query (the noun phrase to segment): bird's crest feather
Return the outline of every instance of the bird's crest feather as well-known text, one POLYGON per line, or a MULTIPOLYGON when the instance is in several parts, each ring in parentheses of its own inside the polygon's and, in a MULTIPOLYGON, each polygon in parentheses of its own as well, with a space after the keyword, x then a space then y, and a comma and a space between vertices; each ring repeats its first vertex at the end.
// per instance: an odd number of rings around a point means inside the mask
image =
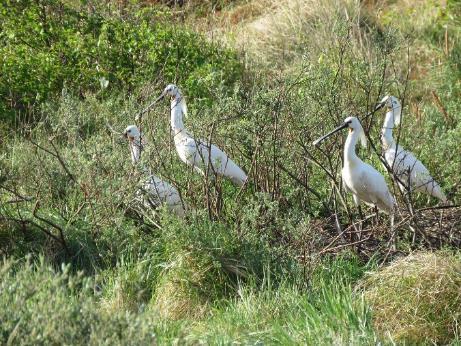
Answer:
POLYGON ((366 138, 364 130, 362 129, 360 133, 360 140, 362 147, 366 148, 367 146, 367 138, 366 138))
POLYGON ((185 101, 183 97, 180 102, 181 112, 182 110, 183 115, 187 118, 188 115, 187 110, 187 106, 185 101))
POLYGON ((397 126, 399 125, 401 120, 401 115, 400 117, 401 112, 398 112, 394 111, 394 125, 397 126))

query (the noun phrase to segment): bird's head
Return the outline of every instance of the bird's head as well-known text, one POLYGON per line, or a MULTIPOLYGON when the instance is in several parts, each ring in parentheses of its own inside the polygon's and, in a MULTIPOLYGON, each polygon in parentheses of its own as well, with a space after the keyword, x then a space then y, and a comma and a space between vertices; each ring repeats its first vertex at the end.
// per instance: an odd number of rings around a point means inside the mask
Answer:
POLYGON ((170 98, 175 98, 181 95, 179 88, 175 85, 174 84, 170 84, 166 86, 162 94, 162 95, 172 97, 170 98))
POLYGON ((348 128, 350 133, 357 133, 361 142, 362 146, 366 148, 366 137, 362 126, 358 118, 353 116, 349 116, 351 117, 347 117, 344 121, 344 123, 348 128))
POLYGON ((352 132, 356 130, 363 130, 362 126, 360 122, 357 118, 353 116, 348 116, 344 121, 343 126, 347 127, 349 130, 349 132, 352 132))
POLYGON ((181 94, 180 90, 177 86, 173 84, 168 84, 158 98, 153 102, 151 106, 155 105, 165 97, 168 96, 172 99, 175 99, 181 96, 181 94))
POLYGON ((385 107, 387 108, 389 112, 391 112, 392 117, 391 121, 396 125, 400 125, 401 111, 401 105, 399 101, 396 97, 388 95, 386 95, 377 106, 376 109, 379 109, 385 107))
POLYGON ((400 103, 396 97, 389 95, 387 95, 383 97, 383 98, 378 104, 375 109, 379 109, 385 107, 389 110, 396 110, 401 107, 400 103))
POLYGON ((314 145, 317 145, 332 135, 339 131, 343 129, 348 128, 350 133, 357 133, 361 141, 362 146, 366 147, 366 139, 363 128, 360 122, 357 117, 351 116, 346 118, 342 124, 332 131, 313 142, 314 145))
POLYGON ((133 164, 135 164, 139 161, 142 149, 145 144, 144 138, 141 138, 141 133, 137 126, 135 125, 130 125, 124 130, 123 134, 128 140, 133 164))
POLYGON ((123 134, 130 142, 135 141, 133 140, 139 141, 141 134, 137 126, 135 125, 130 125, 124 130, 123 134))

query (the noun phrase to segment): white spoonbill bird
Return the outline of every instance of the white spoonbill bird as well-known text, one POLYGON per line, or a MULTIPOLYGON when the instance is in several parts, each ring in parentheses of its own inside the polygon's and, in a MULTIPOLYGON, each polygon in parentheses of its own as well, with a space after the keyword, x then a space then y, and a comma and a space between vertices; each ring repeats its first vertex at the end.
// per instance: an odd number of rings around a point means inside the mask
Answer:
MULTIPOLYGON (((374 206, 387 213, 393 215, 396 204, 394 197, 390 192, 383 176, 374 168, 370 165, 364 162, 356 155, 355 146, 360 138, 362 145, 366 146, 366 138, 362 127, 359 121, 356 117, 349 117, 344 120, 344 123, 329 133, 316 140, 313 144, 317 145, 324 140, 340 130, 347 128, 350 130, 344 146, 344 166, 342 170, 342 177, 344 186, 346 190, 352 193, 354 202, 359 208, 361 201, 369 205, 374 206)), ((390 221, 393 225, 393 216, 390 221)))
POLYGON ((191 166, 200 174, 205 175, 207 168, 210 177, 214 178, 214 174, 229 178, 236 186, 243 186, 247 180, 247 174, 219 148, 213 144, 200 140, 194 139, 185 129, 183 122, 183 118, 187 113, 186 103, 178 87, 172 84, 166 87, 162 93, 153 104, 161 100, 166 96, 171 97, 171 127, 174 137, 174 141, 178 155, 182 161, 191 166))
POLYGON ((393 96, 385 96, 375 109, 379 109, 386 106, 388 110, 386 114, 381 133, 381 139, 383 147, 385 160, 394 173, 398 177, 400 190, 405 191, 404 184, 416 191, 428 194, 437 198, 446 204, 447 200, 446 197, 438 183, 433 179, 425 166, 410 152, 405 150, 395 142, 392 133, 393 127, 400 124, 401 113, 402 109, 401 105, 397 98, 393 96))
MULTIPOLYGON (((151 174, 148 179, 144 184, 140 191, 137 192, 137 196, 144 193, 144 204, 146 207, 155 208, 159 207, 161 204, 165 204, 169 210, 173 211, 178 216, 183 217, 185 213, 184 207, 179 193, 175 187, 155 176, 151 174)), ((141 152, 143 148, 143 144, 141 142, 141 133, 136 125, 129 125, 122 134, 128 139, 129 143, 132 161, 134 165, 138 163, 140 159, 141 152)))

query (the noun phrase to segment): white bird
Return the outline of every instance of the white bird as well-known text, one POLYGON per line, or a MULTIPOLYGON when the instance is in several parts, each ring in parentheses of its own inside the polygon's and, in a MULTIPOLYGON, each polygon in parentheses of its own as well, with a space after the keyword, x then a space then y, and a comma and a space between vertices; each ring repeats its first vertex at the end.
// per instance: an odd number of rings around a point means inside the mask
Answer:
MULTIPOLYGON (((165 204, 169 210, 173 211, 177 215, 184 218, 185 212, 184 206, 179 193, 177 189, 168 183, 153 175, 151 173, 148 179, 137 193, 138 196, 143 194, 144 198, 143 201, 145 206, 149 208, 158 208, 161 204, 165 204)), ((143 144, 141 140, 141 133, 136 125, 129 125, 122 134, 128 139, 130 148, 132 162, 135 166, 139 162, 142 149, 143 149, 143 144)))
POLYGON ((183 118, 187 113, 186 103, 178 87, 171 84, 166 87, 162 93, 152 105, 163 99, 167 95, 171 97, 171 127, 174 137, 174 141, 178 155, 183 162, 192 167, 199 173, 205 176, 208 168, 208 175, 213 178, 215 174, 229 178, 236 186, 243 186, 248 179, 246 173, 219 148, 213 144, 200 140, 194 139, 185 129, 183 122, 183 118))
POLYGON ((390 192, 383 176, 374 168, 370 165, 364 162, 356 155, 355 148, 358 140, 360 139, 363 146, 366 146, 366 138, 362 127, 359 121, 356 117, 349 117, 344 120, 344 123, 334 130, 315 141, 314 145, 318 144, 335 133, 345 128, 349 128, 349 133, 344 146, 344 166, 342 170, 342 179, 346 190, 352 193, 355 205, 359 207, 362 200, 366 205, 374 206, 383 211, 391 215, 391 225, 393 225, 393 215, 396 204, 395 199, 390 192))
POLYGON ((387 163, 394 173, 398 178, 398 183, 401 190, 405 192, 405 188, 402 184, 406 185, 408 191, 410 186, 414 191, 425 193, 435 197, 445 203, 447 202, 446 197, 438 183, 433 179, 425 166, 410 152, 405 150, 395 142, 392 133, 394 126, 400 125, 401 111, 402 111, 400 102, 393 96, 385 96, 375 109, 379 109, 386 106, 388 110, 386 114, 381 133, 381 139, 384 152, 384 156, 387 163))

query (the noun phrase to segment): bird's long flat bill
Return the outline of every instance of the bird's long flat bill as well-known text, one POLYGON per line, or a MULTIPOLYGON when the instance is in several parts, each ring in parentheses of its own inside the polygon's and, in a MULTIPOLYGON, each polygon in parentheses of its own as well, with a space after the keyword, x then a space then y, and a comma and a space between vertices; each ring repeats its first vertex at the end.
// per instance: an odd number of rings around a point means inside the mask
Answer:
POLYGON ((165 96, 166 94, 165 92, 161 92, 163 93, 155 100, 153 104, 155 104, 162 100, 165 96))
POLYGON ((139 113, 138 114, 136 117, 136 121, 137 121, 141 120, 142 116, 146 113, 154 106, 165 97, 166 93, 165 92, 161 92, 163 93, 147 107, 139 113))
POLYGON ((370 116, 385 106, 386 103, 385 102, 381 102, 377 104, 376 104, 375 108, 371 111, 366 114, 365 117, 369 117, 370 116))
POLYGON ((163 93, 155 100, 149 105, 147 109, 149 109, 155 105, 165 97, 166 93, 165 92, 161 92, 163 93))
POLYGON ((329 137, 335 133, 347 127, 348 125, 347 123, 343 123, 343 124, 339 126, 335 129, 323 136, 313 142, 313 145, 316 146, 329 137))

